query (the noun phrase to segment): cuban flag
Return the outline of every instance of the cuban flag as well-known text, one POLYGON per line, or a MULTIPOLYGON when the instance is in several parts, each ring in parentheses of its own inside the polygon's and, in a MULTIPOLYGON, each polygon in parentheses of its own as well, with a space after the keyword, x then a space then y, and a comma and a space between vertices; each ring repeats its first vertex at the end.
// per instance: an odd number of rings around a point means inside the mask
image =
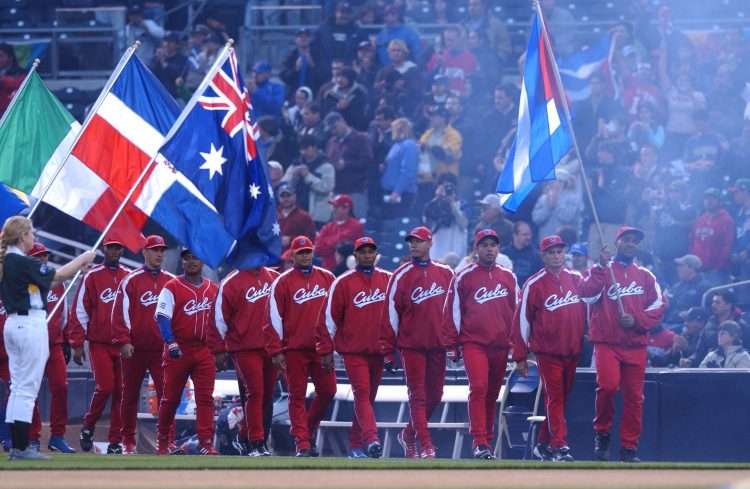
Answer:
POLYGON ((252 118, 248 92, 240 74, 234 49, 226 47, 184 110, 161 148, 153 171, 147 180, 136 204, 175 238, 210 266, 215 267, 224 262, 238 268, 253 268, 278 261, 281 252, 280 229, 276 219, 273 192, 255 144, 256 132, 252 118))
POLYGON ((539 181, 555 179, 554 168, 572 147, 573 136, 563 111, 565 102, 557 81, 553 54, 547 49, 543 34, 543 25, 538 17, 534 17, 526 57, 520 97, 517 127, 515 138, 498 181, 496 190, 500 195, 505 209, 511 212, 516 212, 525 198, 533 191, 539 181))
POLYGON ((583 101, 589 98, 591 94, 590 87, 590 79, 592 75, 605 69, 609 64, 611 48, 610 36, 608 33, 590 47, 560 60, 558 64, 560 77, 568 97, 573 102, 583 101))

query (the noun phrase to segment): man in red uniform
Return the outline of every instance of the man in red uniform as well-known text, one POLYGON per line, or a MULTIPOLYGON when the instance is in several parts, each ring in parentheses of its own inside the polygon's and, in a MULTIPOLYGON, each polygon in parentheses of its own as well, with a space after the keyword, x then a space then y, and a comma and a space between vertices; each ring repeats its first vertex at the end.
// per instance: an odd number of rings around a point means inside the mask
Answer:
POLYGON ((69 335, 74 361, 82 366, 85 355, 83 347, 84 340, 88 340, 91 367, 96 385, 89 409, 84 418, 80 438, 81 449, 86 453, 92 449, 95 426, 105 407, 107 400, 111 397, 111 416, 108 437, 109 444, 107 454, 122 454, 120 405, 122 393, 122 376, 120 348, 113 344, 112 311, 120 282, 130 271, 118 263, 123 253, 123 245, 118 241, 108 237, 104 242, 104 263, 93 268, 84 276, 76 296, 75 305, 72 309, 69 321, 70 330, 69 335))
POLYGON ((123 389, 121 406, 123 450, 123 454, 136 454, 136 426, 138 405, 142 383, 147 371, 151 374, 158 399, 162 398, 163 378, 162 358, 163 342, 155 318, 155 310, 159 295, 165 284, 175 276, 160 269, 167 245, 161 236, 153 235, 147 237, 145 246, 143 250, 144 266, 127 275, 120 284, 112 315, 113 341, 120 349, 122 357, 122 375, 123 389))
MULTIPOLYGON (((51 396, 50 407, 50 437, 48 443, 48 450, 64 453, 75 453, 74 449, 67 443, 64 437, 67 421, 67 366, 63 346, 67 341, 65 330, 68 312, 67 301, 64 295, 65 288, 64 284, 59 284, 48 292, 47 301, 47 309, 50 314, 61 299, 64 303, 58 307, 53 317, 47 321, 50 354, 46 364, 45 373, 51 396)), ((41 431, 41 419, 38 399, 34 411, 29 435, 30 445, 39 448, 41 431)), ((35 243, 27 255, 38 258, 43 264, 48 262, 49 252, 42 243, 35 243)))
POLYGON ((499 251, 499 237, 493 229, 483 229, 476 233, 474 246, 478 261, 462 269, 452 280, 444 307, 444 341, 450 358, 455 362, 463 355, 470 388, 468 403, 470 430, 473 440, 474 457, 480 459, 494 459, 491 443, 494 430, 494 421, 498 396, 504 381, 506 365, 511 343, 511 329, 518 296, 518 287, 515 275, 509 270, 497 265, 495 261, 499 251))
POLYGON ((335 253, 337 245, 341 242, 346 241, 353 242, 364 235, 364 229, 362 224, 354 216, 353 201, 351 197, 345 194, 339 194, 329 201, 333 207, 333 211, 331 221, 322 227, 317 236, 315 242, 315 253, 322 261, 322 266, 328 270, 332 270, 336 267, 335 253))
POLYGON ((266 349, 276 367, 285 372, 289 393, 289 414, 291 421, 291 431, 296 447, 296 456, 301 457, 317 456, 312 440, 319 424, 336 392, 336 379, 331 355, 321 357, 315 350, 316 328, 321 327, 317 320, 323 307, 334 276, 326 270, 312 265, 313 257, 313 242, 305 236, 296 236, 291 244, 295 267, 280 275, 273 283, 269 303, 270 322, 264 327, 266 349), (304 409, 308 377, 312 379, 315 389, 315 397, 308 410, 304 409))
POLYGON ((514 320, 513 359, 524 376, 528 371, 526 360, 530 349, 535 355, 543 385, 547 421, 541 427, 534 453, 541 460, 574 461, 566 441, 567 430, 565 416, 565 403, 573 386, 583 338, 586 308, 579 295, 579 289, 582 278, 579 272, 564 269, 566 245, 558 235, 542 238, 540 249, 545 267, 530 277, 523 286, 520 304, 514 320))
POLYGON ((248 443, 247 454, 253 457, 270 455, 265 444, 268 434, 265 430, 264 421, 267 417, 267 411, 272 408, 272 396, 277 373, 265 349, 263 328, 268 321, 268 303, 272 284, 280 273, 268 268, 260 267, 255 269, 235 270, 225 277, 220 286, 215 311, 216 327, 231 355, 238 377, 245 390, 244 420, 240 429, 240 440, 248 443))
POLYGON ((10 450, 12 443, 9 429, 5 419, 6 406, 9 394, 9 388, 10 374, 9 370, 8 357, 4 347, 3 334, 5 321, 7 317, 7 311, 0 300, 0 442, 6 452, 10 450))
POLYGON ((594 266, 581 285, 581 296, 591 305, 589 339, 594 345, 594 359, 597 371, 596 412, 594 420, 595 442, 595 457, 599 460, 609 459, 610 432, 614 413, 614 398, 618 389, 622 391, 623 401, 623 411, 620 429, 621 448, 620 459, 626 462, 638 462, 636 451, 642 425, 643 389, 647 359, 647 334, 650 329, 659 324, 665 308, 660 287, 652 273, 633 262, 639 245, 645 234, 637 228, 622 226, 616 236, 617 253, 613 261, 606 247, 602 249, 599 264, 594 266), (608 267, 613 270, 616 283, 612 283, 608 267), (618 304, 619 299, 622 303, 623 313, 618 304))
POLYGON ((412 260, 396 269, 388 284, 387 301, 387 319, 393 331, 396 345, 400 351, 406 375, 409 394, 410 424, 397 436, 407 458, 435 458, 436 454, 427 424, 432 412, 441 403, 446 363, 446 354, 442 338, 444 301, 454 273, 450 268, 430 260, 429 254, 432 243, 432 233, 428 228, 421 226, 412 230, 407 236, 412 260), (417 438, 420 444, 421 453, 417 452, 417 438))
POLYGON ((161 455, 169 454, 170 435, 185 384, 190 376, 193 382, 196 408, 196 426, 200 455, 218 455, 213 445, 214 431, 214 415, 213 392, 216 375, 216 366, 224 363, 224 353, 216 353, 221 341, 216 330, 213 310, 218 292, 218 285, 202 276, 203 263, 187 249, 182 249, 181 256, 184 274, 168 281, 161 290, 156 307, 156 319, 165 345, 163 355, 163 370, 164 384, 162 397, 159 405, 157 445, 157 453, 161 455))
POLYGON ((379 458, 382 454, 382 448, 378 436, 373 406, 384 366, 383 343, 385 339, 382 318, 386 310, 386 289, 391 274, 374 266, 377 255, 376 241, 369 237, 363 237, 356 240, 354 254, 357 264, 356 268, 340 276, 334 281, 321 319, 326 324, 321 330, 321 337, 317 344, 318 354, 331 355, 335 344, 335 350, 343 356, 344 363, 354 394, 354 417, 349 438, 351 458, 379 458))

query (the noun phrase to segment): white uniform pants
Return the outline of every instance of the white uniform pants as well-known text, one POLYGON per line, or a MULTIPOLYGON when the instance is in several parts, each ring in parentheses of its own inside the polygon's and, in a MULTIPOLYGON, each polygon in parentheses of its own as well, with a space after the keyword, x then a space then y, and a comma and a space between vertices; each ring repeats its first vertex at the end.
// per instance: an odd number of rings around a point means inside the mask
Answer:
POLYGON ((28 316, 12 314, 7 318, 4 329, 4 342, 8 357, 10 374, 10 394, 7 405, 5 422, 10 423, 17 421, 30 423, 32 419, 34 406, 39 392, 49 354, 49 346, 48 333, 46 322, 46 312, 41 310, 30 310, 28 316))

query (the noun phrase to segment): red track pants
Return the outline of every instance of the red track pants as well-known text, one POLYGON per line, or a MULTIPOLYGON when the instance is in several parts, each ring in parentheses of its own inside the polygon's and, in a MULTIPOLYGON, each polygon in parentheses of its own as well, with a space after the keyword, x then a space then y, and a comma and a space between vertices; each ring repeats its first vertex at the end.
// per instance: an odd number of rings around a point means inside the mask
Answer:
POLYGON ((121 443, 121 416, 120 409, 122 393, 122 372, 120 350, 119 346, 94 343, 89 343, 89 350, 90 362, 95 382, 95 391, 88 410, 84 417, 83 426, 93 430, 105 407, 107 401, 111 396, 111 416, 108 437, 109 443, 121 443))
POLYGON ((599 433, 609 433, 613 422, 614 410, 614 398, 618 389, 622 389, 623 403, 623 411, 620 429, 621 448, 636 449, 642 428, 642 413, 644 396, 643 391, 647 358, 646 347, 626 348, 610 344, 597 343, 594 348, 595 364, 597 372, 596 413, 594 420, 594 430, 599 433))
POLYGON ((350 449, 359 448, 364 448, 371 443, 379 441, 373 406, 382 375, 384 360, 383 355, 376 355, 344 354, 344 364, 352 387, 354 398, 354 417, 349 436, 350 449))
MULTIPOLYGON (((50 355, 47 361, 45 372, 51 396, 50 407, 50 434, 53 436, 64 436, 67 422, 67 392, 68 388, 67 377, 67 367, 64 356, 62 345, 52 345, 50 348, 50 355)), ((39 401, 37 400, 34 410, 29 436, 30 440, 38 441, 40 438, 42 425, 39 407, 39 401)))
POLYGON ((143 351, 135 350, 133 356, 128 359, 122 359, 123 383, 123 389, 121 409, 122 423, 122 440, 127 445, 135 445, 138 406, 142 384, 147 372, 149 372, 153 380, 158 402, 161 400, 163 389, 163 380, 162 351, 143 351))
POLYGON ((503 385, 508 355, 508 349, 489 348, 476 344, 468 343, 463 345, 463 357, 469 383, 469 390, 468 408, 470 424, 470 432, 473 438, 473 447, 480 445, 490 445, 493 437, 498 395, 503 385))
POLYGON ((578 360, 578 356, 559 356, 537 353, 536 357, 540 375, 542 381, 546 412, 546 422, 541 425, 537 442, 549 445, 552 450, 567 446, 566 438, 567 430, 565 415, 565 403, 573 387, 578 360))
POLYGON ((336 393, 336 379, 334 371, 326 372, 322 367, 319 355, 313 350, 290 350, 285 352, 287 367, 286 375, 289 392, 289 414, 291 422, 291 432, 298 450, 311 448, 311 439, 318 427, 336 393), (305 401, 308 377, 312 379, 315 389, 315 397, 307 410, 305 408, 305 401))
POLYGON ((240 437, 252 442, 261 442, 265 441, 264 422, 264 407, 268 405, 272 397, 277 373, 272 364, 270 357, 262 350, 232 352, 232 358, 237 374, 245 389, 244 420, 240 428, 240 437))
POLYGON ((413 439, 416 435, 422 450, 434 448, 428 427, 428 422, 434 410, 441 402, 445 377, 446 355, 444 350, 422 350, 402 349, 401 353, 408 389, 410 413, 410 422, 405 431, 406 439, 413 439))
POLYGON ((162 397, 160 402, 157 426, 158 432, 157 447, 168 446, 176 412, 179 405, 184 387, 189 377, 192 379, 196 406, 196 428, 200 447, 207 448, 213 446, 214 427, 214 416, 213 393, 216 374, 215 358, 207 346, 191 347, 182 347, 182 356, 178 359, 171 359, 166 350, 163 355, 163 372, 164 380, 162 397))

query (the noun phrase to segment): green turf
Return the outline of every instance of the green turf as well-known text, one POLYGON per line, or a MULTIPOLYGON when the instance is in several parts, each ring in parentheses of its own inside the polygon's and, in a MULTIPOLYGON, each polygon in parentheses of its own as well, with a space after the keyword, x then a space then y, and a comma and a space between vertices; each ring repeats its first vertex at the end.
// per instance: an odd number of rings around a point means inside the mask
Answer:
POLYGON ((35 469, 58 470, 251 470, 287 470, 291 469, 304 470, 316 469, 321 470, 351 469, 358 470, 406 470, 505 469, 631 469, 654 470, 678 469, 691 470, 750 470, 750 464, 692 463, 644 463, 636 465, 613 463, 579 462, 572 464, 558 464, 517 461, 438 460, 430 461, 395 459, 367 460, 350 460, 342 458, 299 459, 292 457, 267 457, 263 458, 175 456, 166 457, 146 456, 107 456, 74 454, 76 455, 54 455, 52 460, 47 462, 10 462, 3 458, 0 462, 0 470, 24 470, 35 469))

